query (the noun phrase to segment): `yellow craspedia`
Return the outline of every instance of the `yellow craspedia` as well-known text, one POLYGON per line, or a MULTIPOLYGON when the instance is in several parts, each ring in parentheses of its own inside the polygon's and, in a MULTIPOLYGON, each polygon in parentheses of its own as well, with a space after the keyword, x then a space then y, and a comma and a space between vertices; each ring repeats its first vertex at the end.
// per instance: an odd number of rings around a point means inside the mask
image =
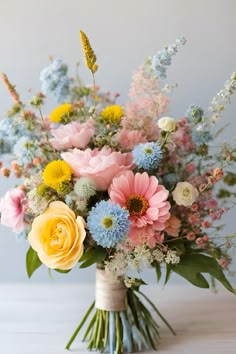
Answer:
POLYGON ((85 63, 89 70, 91 70, 92 74, 93 73, 97 72, 98 66, 96 63, 96 56, 94 52, 87 36, 81 29, 80 32, 80 36, 83 49, 83 51, 85 63))
POLYGON ((56 123, 60 122, 63 118, 64 117, 69 116, 72 111, 72 105, 70 103, 66 103, 59 106, 52 111, 50 115, 50 119, 52 122, 56 122, 56 123))
POLYGON ((110 105, 112 106, 107 106, 101 113, 102 122, 103 121, 110 123, 119 123, 121 119, 124 115, 124 112, 121 106, 119 105, 110 105))
POLYGON ((72 169, 68 163, 66 161, 62 160, 55 160, 49 163, 48 163, 43 172, 43 180, 46 185, 56 190, 61 188, 62 184, 71 180, 72 173, 72 169))

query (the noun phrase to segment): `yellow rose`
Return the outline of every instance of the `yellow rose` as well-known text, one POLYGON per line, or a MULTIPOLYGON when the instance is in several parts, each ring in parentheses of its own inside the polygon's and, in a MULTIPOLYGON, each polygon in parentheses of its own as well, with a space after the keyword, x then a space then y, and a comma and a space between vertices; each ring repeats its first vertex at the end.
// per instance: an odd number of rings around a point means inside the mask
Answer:
POLYGON ((31 246, 38 254, 39 258, 48 268, 66 270, 70 269, 78 262, 84 251, 83 242, 86 235, 84 219, 80 216, 76 217, 73 211, 64 203, 60 201, 53 201, 49 206, 44 213, 35 218, 32 224, 32 228, 28 236, 28 239, 31 246))

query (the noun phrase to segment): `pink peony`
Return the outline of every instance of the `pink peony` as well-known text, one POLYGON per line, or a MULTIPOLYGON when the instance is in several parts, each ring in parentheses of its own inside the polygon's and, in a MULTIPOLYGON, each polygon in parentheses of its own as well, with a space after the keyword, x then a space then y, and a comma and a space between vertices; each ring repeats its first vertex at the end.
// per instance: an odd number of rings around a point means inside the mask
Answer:
POLYGON ((10 190, 5 194, 5 195, 0 201, 1 223, 3 225, 11 227, 15 232, 19 232, 23 230, 24 226, 24 222, 25 200, 25 193, 19 188, 15 188, 10 190))
POLYGON ((180 219, 173 215, 171 215, 169 219, 166 221, 165 226, 165 231, 169 236, 178 237, 181 225, 181 223, 180 219))
POLYGON ((104 147, 100 150, 96 149, 92 150, 91 149, 87 149, 83 151, 78 149, 74 149, 68 152, 61 153, 62 158, 72 167, 73 174, 78 177, 89 177, 95 182, 97 190, 107 190, 111 183, 114 177, 122 172, 133 168, 134 166, 132 162, 132 154, 130 153, 113 152, 109 147, 104 147))
POLYGON ((58 128, 51 130, 51 134, 55 137, 50 139, 50 142, 55 149, 58 150, 66 149, 74 147, 77 148, 85 148, 90 141, 93 136, 95 132, 92 118, 87 121, 88 122, 82 123, 76 122, 72 122, 66 125, 63 125, 58 128))
MULTIPOLYGON (((169 210, 171 205, 167 201, 169 192, 161 185, 159 185, 157 178, 153 176, 150 176, 145 172, 141 174, 139 173, 134 174, 132 171, 127 171, 118 177, 114 178, 109 189, 109 193, 111 201, 120 205, 128 210, 130 215, 131 225, 131 238, 133 238, 132 233, 132 228, 144 228, 142 231, 148 230, 148 235, 152 236, 149 229, 146 227, 151 226, 155 230, 159 231, 164 229, 166 220, 170 218, 169 210)), ((134 232, 138 230, 133 229, 134 232)))

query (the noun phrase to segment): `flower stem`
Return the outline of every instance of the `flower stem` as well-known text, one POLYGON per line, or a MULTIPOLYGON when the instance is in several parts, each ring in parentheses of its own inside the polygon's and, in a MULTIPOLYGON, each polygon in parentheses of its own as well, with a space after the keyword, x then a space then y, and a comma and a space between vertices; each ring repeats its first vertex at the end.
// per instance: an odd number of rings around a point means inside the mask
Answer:
POLYGON ((78 334, 80 330, 83 326, 87 319, 93 309, 95 305, 95 301, 94 301, 87 311, 85 315, 76 329, 66 346, 65 349, 69 350, 71 345, 75 339, 78 334))
POLYGON ((143 293, 139 291, 137 291, 138 293, 139 294, 145 298, 145 299, 152 307, 157 314, 166 325, 174 336, 175 334, 176 336, 176 332, 174 331, 170 325, 162 315, 157 308, 149 298, 143 293))

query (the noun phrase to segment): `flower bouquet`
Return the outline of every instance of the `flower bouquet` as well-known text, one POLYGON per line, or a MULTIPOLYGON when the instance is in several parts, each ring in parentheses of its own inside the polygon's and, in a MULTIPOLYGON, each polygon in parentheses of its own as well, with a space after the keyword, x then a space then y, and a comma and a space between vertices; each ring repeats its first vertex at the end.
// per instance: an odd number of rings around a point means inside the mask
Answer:
POLYGON ((12 175, 20 181, 19 186, 8 191, 0 201, 1 223, 10 227, 30 243, 26 258, 27 271, 29 278, 41 265, 58 272, 67 273, 74 267, 86 268, 96 263, 96 299, 90 307, 66 346, 68 350, 83 326, 83 340, 88 340, 88 348, 117 354, 151 348, 156 349, 159 339, 159 328, 153 316, 153 312, 175 333, 154 304, 139 288, 146 283, 142 279, 131 276, 134 271, 140 272, 144 267, 154 268, 158 283, 164 274, 164 283, 167 283, 172 273, 180 275, 195 286, 206 288, 216 279, 231 292, 235 292, 223 272, 229 269, 235 234, 222 236, 221 216, 234 205, 236 175, 230 167, 236 160, 236 149, 232 144, 216 142, 223 128, 216 129, 216 124, 221 117, 224 107, 236 89, 236 72, 232 75, 206 111, 197 105, 191 105, 181 119, 165 117, 169 103, 168 92, 174 89, 176 85, 164 84, 167 67, 186 40, 182 37, 146 60, 134 74, 127 103, 123 106, 117 104, 118 94, 105 93, 96 85, 95 75, 98 68, 96 56, 85 33, 80 31, 85 63, 92 76, 92 85, 84 85, 78 73, 72 78, 68 76, 68 66, 59 59, 54 59, 41 73, 41 91, 32 98, 29 106, 23 103, 15 88, 4 73, 2 78, 15 103, 0 124, 0 150, 9 157, 1 166, 2 175, 6 177, 12 175), (46 94, 53 95, 60 104, 47 116, 42 112, 46 94))

